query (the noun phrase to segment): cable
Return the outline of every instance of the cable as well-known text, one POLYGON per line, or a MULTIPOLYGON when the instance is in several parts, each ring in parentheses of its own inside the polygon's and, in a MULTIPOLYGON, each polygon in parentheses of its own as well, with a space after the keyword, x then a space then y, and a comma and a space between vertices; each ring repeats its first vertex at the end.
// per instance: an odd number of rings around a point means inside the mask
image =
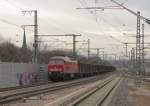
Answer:
POLYGON ((18 25, 8 21, 1 18, 0 17, 0 21, 7 24, 17 27, 22 28, 18 25))
POLYGON ((8 3, 17 9, 22 10, 23 12, 24 9, 19 6, 15 4, 13 4, 15 3, 10 1, 10 0, 3 0, 8 3))
MULTIPOLYGON (((83 1, 82 3, 81 0, 78 0, 82 7, 88 7, 88 5, 86 1, 84 0, 83 1)), ((91 13, 93 13, 93 11, 90 11, 88 8, 87 10, 91 13)))
MULTIPOLYGON (((106 36, 114 40, 116 40, 116 41, 121 43, 122 45, 122 42, 112 36, 106 36)), ((80 0, 77 0, 81 3, 82 3, 80 0)), ((84 0, 85 4, 88 4, 85 2, 84 0)), ((107 35, 104 33, 103 31, 104 35, 107 35)), ((100 24, 98 23, 97 21, 98 25, 100 24)), ((89 10, 88 8, 87 10, 89 10)), ((96 2, 95 1, 95 3, 96 3, 96 2)), ((83 5, 84 4, 82 4, 82 5, 83 5)), ((87 7, 88 7, 88 6, 87 5, 87 7)))
MULTIPOLYGON (((8 24, 12 26, 19 27, 17 28, 24 29, 20 26, 22 25, 18 25, 7 20, 0 18, 0 21, 4 23, 8 24)), ((16 5, 12 2, 9 1, 11 0, 3 0, 6 2, 18 9, 24 11, 22 10, 25 10, 20 7, 16 5)), ((34 32, 33 31, 33 30, 26 29, 26 30, 34 32)))
MULTIPOLYGON (((116 41, 121 43, 122 45, 122 42, 114 37, 112 36, 107 36, 114 40, 116 40, 116 41)), ((96 0, 95 1, 95 7, 97 2, 96 1, 96 0)), ((99 24, 99 22, 97 20, 96 22, 99 24)), ((96 17, 99 17, 97 14, 96 17)), ((104 35, 107 35, 104 33, 103 31, 104 35)), ((107 20, 102 19, 105 21, 107 20)), ((110 25, 112 26, 111 23, 110 25)), ((113 26, 113 28, 114 28, 114 27, 113 26)))

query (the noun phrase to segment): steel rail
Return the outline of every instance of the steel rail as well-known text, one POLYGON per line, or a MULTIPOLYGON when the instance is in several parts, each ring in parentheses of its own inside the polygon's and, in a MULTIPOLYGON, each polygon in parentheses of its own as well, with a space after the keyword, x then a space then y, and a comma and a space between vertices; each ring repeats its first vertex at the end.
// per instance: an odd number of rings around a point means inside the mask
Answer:
POLYGON ((14 87, 0 88, 0 92, 3 92, 13 90, 19 89, 32 87, 44 85, 51 83, 54 83, 52 81, 48 81, 48 82, 39 83, 35 83, 30 85, 23 85, 14 87))
POLYGON ((120 81, 122 79, 119 79, 111 88, 106 94, 101 101, 100 101, 95 105, 98 106, 102 106, 103 102, 104 103, 111 93, 115 88, 120 81))
MULTIPOLYGON (((87 92, 87 93, 82 95, 82 96, 78 98, 73 102, 70 104, 68 105, 71 106, 77 106, 84 102, 86 100, 91 96, 95 94, 97 94, 95 93, 99 91, 115 80, 116 79, 112 78, 108 80, 103 82, 104 83, 101 83, 96 87, 92 89, 92 90, 87 92)), ((107 90, 103 96, 104 97, 100 97, 102 98, 97 101, 96 102, 93 106, 95 105, 96 106, 101 106, 107 98, 109 95, 117 85, 120 80, 120 79, 116 81, 115 84, 113 84, 109 90, 107 90)), ((99 96, 98 98, 100 98, 99 96)))
MULTIPOLYGON (((58 90, 67 88, 75 86, 84 84, 88 83, 92 83, 93 82, 101 79, 102 77, 102 75, 99 76, 101 77, 91 77, 84 79, 76 80, 65 82, 58 83, 54 83, 46 85, 42 85, 37 87, 38 86, 32 87, 19 89, 7 91, 5 92, 0 92, 0 104, 5 104, 12 101, 18 100, 24 98, 25 98, 36 95, 50 92, 58 90)), ((105 74, 105 78, 107 75, 111 75, 109 74, 105 74)), ((104 78, 104 75, 103 76, 104 78)))

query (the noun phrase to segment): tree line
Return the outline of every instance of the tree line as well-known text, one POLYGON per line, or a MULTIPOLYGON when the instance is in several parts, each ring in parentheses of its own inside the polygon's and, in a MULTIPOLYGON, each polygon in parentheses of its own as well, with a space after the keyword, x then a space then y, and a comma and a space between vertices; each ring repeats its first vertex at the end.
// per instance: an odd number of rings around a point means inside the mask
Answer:
MULTIPOLYGON (((30 63, 32 62, 33 54, 33 50, 32 50, 29 48, 22 48, 15 45, 9 42, 4 42, 0 44, 0 61, 3 62, 13 62, 26 63, 30 63)), ((47 64, 49 61, 51 57, 56 56, 64 56, 73 57, 72 52, 73 51, 60 50, 56 50, 50 51, 46 50, 42 50, 38 52, 38 62, 43 64, 47 64)), ((105 63, 105 62, 95 56, 96 57, 90 57, 90 59, 87 59, 85 56, 81 55, 77 55, 77 60, 79 60, 81 62, 87 62, 100 64, 105 63)), ((108 65, 108 62, 107 63, 108 65)))

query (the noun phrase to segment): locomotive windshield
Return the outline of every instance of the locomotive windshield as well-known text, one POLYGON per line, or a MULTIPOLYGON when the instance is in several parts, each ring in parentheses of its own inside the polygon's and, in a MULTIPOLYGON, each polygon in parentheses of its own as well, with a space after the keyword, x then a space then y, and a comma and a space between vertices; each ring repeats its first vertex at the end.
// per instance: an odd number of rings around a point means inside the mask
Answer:
POLYGON ((50 59, 49 64, 55 64, 59 65, 60 64, 64 64, 64 61, 62 60, 51 60, 50 59))

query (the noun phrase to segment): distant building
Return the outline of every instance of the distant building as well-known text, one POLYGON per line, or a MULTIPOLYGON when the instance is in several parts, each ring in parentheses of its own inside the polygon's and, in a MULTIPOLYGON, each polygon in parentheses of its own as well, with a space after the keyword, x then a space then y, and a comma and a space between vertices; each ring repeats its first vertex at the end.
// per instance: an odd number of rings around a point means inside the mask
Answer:
POLYGON ((27 47, 26 38, 26 34, 24 29, 23 41, 22 46, 22 48, 26 49, 27 47))

